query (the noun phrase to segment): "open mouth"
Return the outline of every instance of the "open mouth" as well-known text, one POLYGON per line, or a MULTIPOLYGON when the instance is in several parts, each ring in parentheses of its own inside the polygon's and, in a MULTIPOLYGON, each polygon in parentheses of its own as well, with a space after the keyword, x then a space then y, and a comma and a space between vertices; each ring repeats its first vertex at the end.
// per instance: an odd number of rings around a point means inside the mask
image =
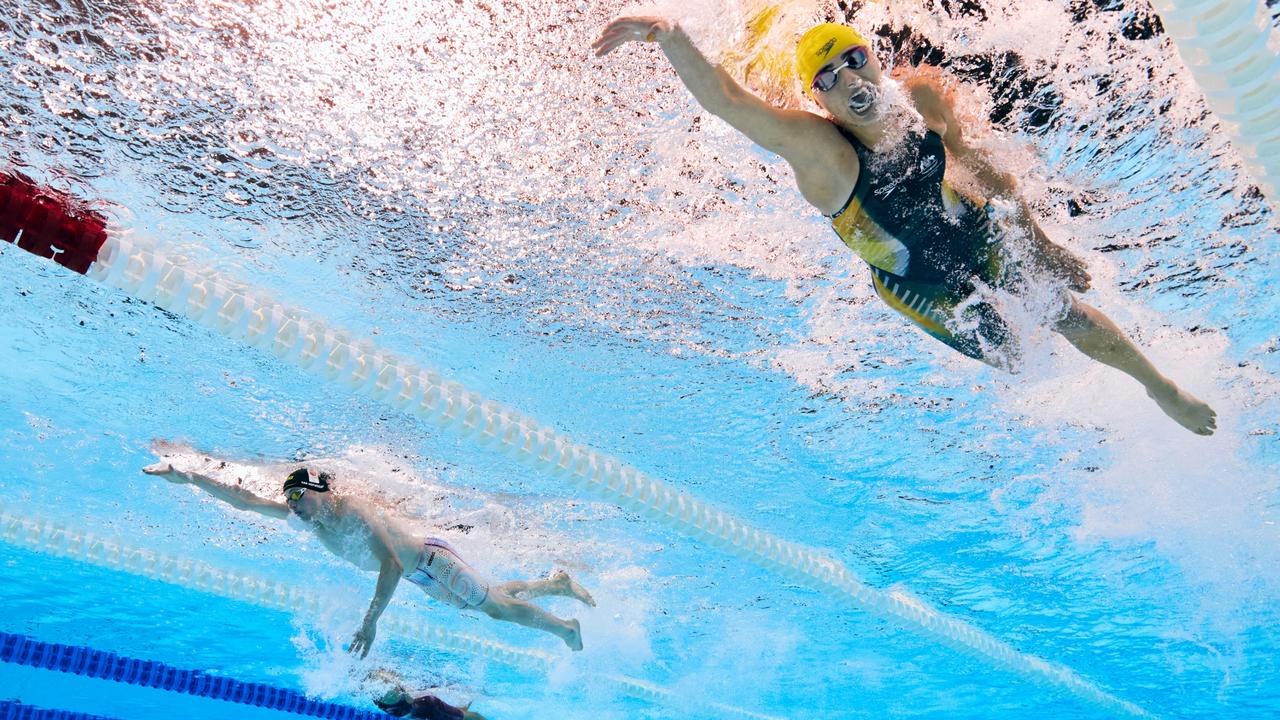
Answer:
POLYGON ((857 115, 862 115, 869 111, 875 103, 876 99, 876 95, 874 91, 866 87, 861 87, 851 95, 848 104, 850 111, 857 115))

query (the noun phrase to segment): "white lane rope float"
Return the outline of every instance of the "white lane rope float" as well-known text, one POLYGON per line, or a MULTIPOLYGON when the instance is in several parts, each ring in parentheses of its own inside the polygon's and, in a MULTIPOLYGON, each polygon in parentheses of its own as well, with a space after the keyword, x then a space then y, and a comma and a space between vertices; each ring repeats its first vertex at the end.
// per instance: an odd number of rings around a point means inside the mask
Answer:
POLYGON ((1264 0, 1152 0, 1152 4, 1185 64, 1202 91, 1210 108, 1223 121, 1223 127, 1273 209, 1280 212, 1280 32, 1273 27, 1269 8, 1264 0))

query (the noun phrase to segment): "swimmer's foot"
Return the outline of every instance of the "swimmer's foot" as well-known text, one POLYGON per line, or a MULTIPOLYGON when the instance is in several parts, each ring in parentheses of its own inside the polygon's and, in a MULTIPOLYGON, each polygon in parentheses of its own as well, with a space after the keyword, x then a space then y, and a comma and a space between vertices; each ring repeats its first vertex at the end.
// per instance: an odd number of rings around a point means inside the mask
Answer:
POLYGON ((556 594, 561 596, 574 598, 587 605, 595 607, 596 603, 590 593, 583 587, 575 581, 565 571, 557 571, 550 579, 556 590, 556 594))
POLYGON ((576 619, 570 619, 565 621, 567 628, 567 632, 562 637, 566 645, 573 651, 579 651, 583 650, 583 644, 581 635, 580 622, 576 619))
POLYGON ((1148 389, 1148 394, 1159 406, 1164 413, 1187 429, 1197 434, 1207 436, 1213 434, 1216 429, 1216 413, 1210 406, 1180 389, 1172 382, 1165 380, 1160 387, 1148 389))

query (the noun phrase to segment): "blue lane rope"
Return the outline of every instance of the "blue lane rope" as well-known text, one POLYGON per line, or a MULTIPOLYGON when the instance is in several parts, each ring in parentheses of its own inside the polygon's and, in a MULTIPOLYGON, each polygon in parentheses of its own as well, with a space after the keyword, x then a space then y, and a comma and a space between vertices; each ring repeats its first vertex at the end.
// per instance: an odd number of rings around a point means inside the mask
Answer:
POLYGON ((9 700, 0 700, 0 720, 116 720, 111 718, 72 711, 43 708, 9 700))
POLYGON ((385 715, 344 705, 313 700, 293 690, 237 680, 233 678, 211 675, 199 670, 185 670, 156 661, 135 659, 87 647, 48 643, 22 635, 0 632, 0 661, 20 665, 151 688, 333 720, 381 720, 385 715))

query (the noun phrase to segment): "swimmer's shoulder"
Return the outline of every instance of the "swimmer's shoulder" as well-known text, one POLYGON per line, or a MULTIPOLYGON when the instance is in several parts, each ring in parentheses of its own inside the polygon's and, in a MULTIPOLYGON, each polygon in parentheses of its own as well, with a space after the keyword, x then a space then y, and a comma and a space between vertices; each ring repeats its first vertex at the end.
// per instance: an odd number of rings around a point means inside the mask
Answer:
POLYGON ((812 118, 805 129, 809 139, 807 155, 798 161, 790 162, 796 175, 797 186, 806 200, 825 215, 831 215, 837 212, 845 205, 857 182, 860 171, 860 162, 857 152, 852 143, 832 120, 812 113, 806 113, 812 118))

